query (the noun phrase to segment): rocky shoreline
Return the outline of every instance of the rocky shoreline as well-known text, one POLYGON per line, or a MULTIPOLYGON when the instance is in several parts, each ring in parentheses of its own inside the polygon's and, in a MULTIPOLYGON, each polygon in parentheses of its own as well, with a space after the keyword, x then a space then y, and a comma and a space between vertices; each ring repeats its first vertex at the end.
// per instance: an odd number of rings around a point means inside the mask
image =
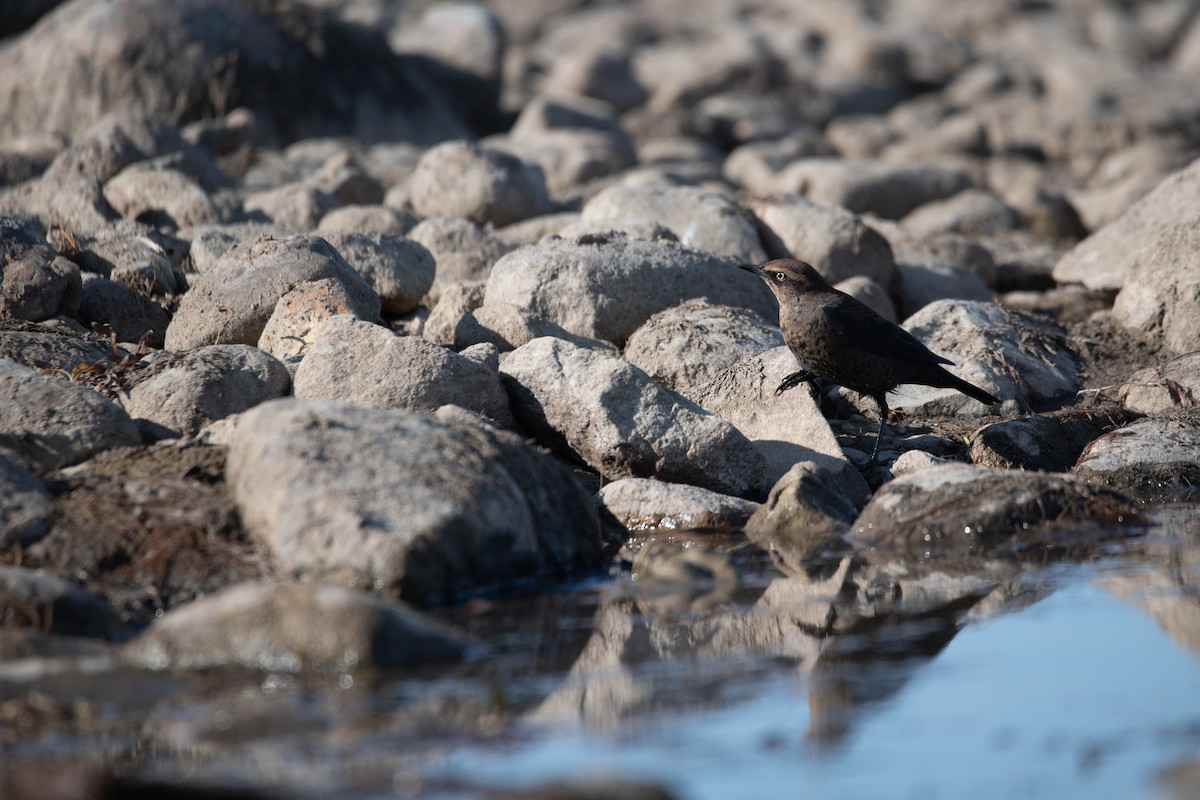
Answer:
POLYGON ((377 1, 306 5, 245 0, 71 0, 0 41, 0 426, 0 652, 49 659, 78 637, 121 668, 344 672, 462 659, 472 643, 417 610, 619 568, 680 583, 738 581, 736 563, 705 550, 706 531, 731 534, 793 575, 854 558, 845 585, 893 560, 971 573, 973 560, 1080 547, 1153 528, 1160 503, 1187 500, 1200 480, 1200 297, 1200 88, 1200 10, 1191 5, 923 3, 868 4, 684 3, 434 5, 400 13, 377 1), (955 372, 1003 400, 993 411, 951 390, 905 386, 895 395, 879 468, 864 470, 874 437, 873 404, 836 387, 773 393, 797 362, 783 344, 770 291, 734 265, 795 256, 956 363, 955 372))

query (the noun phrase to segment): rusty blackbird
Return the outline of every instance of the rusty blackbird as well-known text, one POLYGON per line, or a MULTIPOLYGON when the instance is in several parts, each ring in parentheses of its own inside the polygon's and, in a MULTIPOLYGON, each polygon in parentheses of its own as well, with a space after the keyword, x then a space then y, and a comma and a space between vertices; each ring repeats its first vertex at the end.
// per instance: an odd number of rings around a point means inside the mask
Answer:
POLYGON ((886 395, 903 383, 955 389, 987 405, 999 402, 992 394, 953 375, 941 365, 954 363, 934 353, 908 332, 885 319, 859 301, 831 286, 811 265, 794 259, 777 259, 760 266, 738 265, 764 280, 776 296, 780 306, 779 323, 786 343, 797 359, 802 369, 785 377, 776 390, 777 395, 804 382, 814 385, 816 380, 837 384, 874 399, 880 410, 879 430, 868 467, 877 464, 880 442, 889 413, 886 395))

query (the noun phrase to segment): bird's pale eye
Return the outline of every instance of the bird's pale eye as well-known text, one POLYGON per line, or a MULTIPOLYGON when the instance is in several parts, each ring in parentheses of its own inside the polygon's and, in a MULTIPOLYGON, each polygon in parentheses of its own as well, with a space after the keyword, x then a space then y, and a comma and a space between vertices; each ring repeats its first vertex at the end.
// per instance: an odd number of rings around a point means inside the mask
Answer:
POLYGON ((783 283, 786 279, 786 274, 782 272, 776 272, 774 276, 777 282, 783 283))

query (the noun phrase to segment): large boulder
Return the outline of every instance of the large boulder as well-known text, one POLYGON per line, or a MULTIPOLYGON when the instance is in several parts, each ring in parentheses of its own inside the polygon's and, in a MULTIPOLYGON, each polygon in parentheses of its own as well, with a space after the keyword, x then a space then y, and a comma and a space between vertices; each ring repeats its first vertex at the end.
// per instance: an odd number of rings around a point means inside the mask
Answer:
POLYGON ((491 428, 461 410, 444 409, 434 416, 424 413, 289 398, 264 404, 243 415, 232 436, 227 466, 228 481, 246 530, 284 570, 310 579, 379 590, 415 603, 429 604, 545 574, 599 564, 600 544, 594 501, 564 466, 510 434, 491 428))

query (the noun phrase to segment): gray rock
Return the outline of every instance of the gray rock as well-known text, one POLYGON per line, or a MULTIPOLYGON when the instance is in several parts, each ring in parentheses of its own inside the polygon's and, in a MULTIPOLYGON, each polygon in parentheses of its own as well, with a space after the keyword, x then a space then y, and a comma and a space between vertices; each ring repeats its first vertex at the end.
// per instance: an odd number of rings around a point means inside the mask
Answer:
POLYGON ((1087 231, 1097 231, 1115 221, 1171 174, 1186 167, 1193 157, 1191 142, 1185 137, 1170 137, 1157 136, 1132 142, 1127 146, 1110 154, 1098 165, 1090 176, 1086 186, 1068 192, 1069 200, 1078 211, 1087 231))
POLYGON ((574 241, 550 242, 512 252, 497 262, 487 282, 486 303, 508 303, 535 313, 575 334, 621 344, 654 314, 688 299, 697 298, 756 311, 765 319, 776 319, 777 307, 767 288, 756 281, 740 280, 731 263, 710 254, 689 250, 674 243, 630 241, 622 238, 596 237, 574 241))
POLYGON ((335 279, 329 278, 299 284, 281 297, 266 324, 258 342, 259 348, 289 365, 311 349, 321 325, 335 315, 349 315, 370 322, 376 321, 375 307, 368 296, 348 292, 344 284, 335 279))
POLYGON ((426 8, 415 23, 397 28, 389 38, 389 43, 396 52, 426 57, 454 72, 471 76, 479 82, 481 97, 476 101, 478 107, 467 107, 468 118, 483 116, 488 112, 494 112, 494 107, 499 98, 507 38, 504 25, 496 11, 481 5, 462 2, 442 2, 426 8))
POLYGON ((185 350, 208 344, 256 344, 279 299, 301 283, 329 278, 337 280, 355 300, 357 306, 375 308, 374 317, 378 316, 378 297, 370 286, 329 244, 319 237, 300 235, 281 240, 263 239, 239 245, 224 255, 210 271, 199 276, 182 299, 167 332, 166 347, 171 350, 185 350))
POLYGON ((588 349, 554 337, 538 338, 510 353, 500 368, 518 420, 544 443, 574 455, 608 478, 647 477, 699 486, 739 497, 751 493, 762 483, 763 459, 736 429, 682 397, 662 387, 640 369, 602 349, 588 349))
POLYGON ((501 226, 553 211, 541 169, 507 154, 463 141, 451 141, 431 148, 422 156, 410 180, 411 201, 417 213, 427 216, 433 215, 465 218, 480 225, 487 224, 501 226))
POLYGON ((1054 279, 1060 283, 1082 283, 1090 289, 1122 289, 1135 264, 1148 252, 1156 251, 1163 245, 1155 244, 1169 227, 1185 227, 1195 216, 1200 200, 1200 158, 1166 178, 1119 217, 1078 244, 1057 263, 1053 272, 1054 279))
POLYGON ((728 530, 740 528, 759 506, 753 501, 722 494, 698 487, 643 478, 623 478, 604 485, 599 492, 600 504, 621 526, 630 531, 675 530, 728 530))
POLYGON ((812 461, 802 461, 793 465, 772 487, 766 500, 746 523, 745 532, 749 540, 782 556, 787 564, 800 564, 807 558, 819 556, 827 549, 835 548, 868 499, 865 482, 852 494, 845 493, 847 481, 840 481, 812 461))
POLYGON ((102 324, 113 328, 119 342, 138 342, 144 335, 149 334, 145 342, 151 347, 161 347, 171 318, 170 314, 159 302, 130 288, 125 284, 103 278, 97 278, 83 283, 78 314, 80 321, 86 324, 102 324))
POLYGON ((340 672, 383 667, 454 661, 462 657, 467 644, 447 629, 401 604, 343 587, 278 584, 248 582, 239 584, 170 611, 122 649, 122 660, 150 669, 203 669, 233 665, 270 672, 340 672))
MULTIPOLYGON (((472 311, 480 306, 484 301, 485 283, 478 281, 463 281, 446 285, 425 323, 422 334, 426 340, 441 346, 458 348, 459 332, 466 323, 472 311)), ((468 342, 475 345, 477 340, 468 342)))
MULTIPOLYGON (((1052 324, 990 304, 970 301, 942 300, 926 306, 902 325, 933 351, 955 361, 954 373, 1005 401, 1015 400, 1018 407, 1024 409, 1054 404, 1074 396, 1081 386, 1077 357, 1068 346, 1066 334, 1052 324)), ((980 403, 953 390, 906 385, 890 398, 891 408, 922 414, 942 414, 977 415, 985 408, 980 403)))
POLYGON ((182 172, 170 169, 148 169, 136 164, 124 169, 104 184, 104 196, 113 209, 124 217, 177 228, 222 222, 220 211, 209 195, 198 183, 182 172))
POLYGON ((10 361, 0 359, 0 452, 7 451, 8 457, 32 471, 41 472, 77 463, 110 448, 140 444, 141 438, 137 428, 124 410, 93 390, 59 377, 48 375, 10 361))
POLYGON ((330 155, 314 173, 304 176, 305 183, 319 192, 333 198, 338 205, 371 205, 381 203, 385 196, 385 188, 379 180, 368 173, 350 147, 346 146, 330 155))
POLYGON ((1194 412, 1186 412, 1174 417, 1144 419, 1110 432, 1090 442, 1080 456, 1073 472, 1081 478, 1099 482, 1147 498, 1169 497, 1174 493, 1191 494, 1200 482, 1200 425, 1194 412))
POLYGON ((636 163, 633 147, 626 134, 588 128, 555 128, 549 130, 527 133, 518 137, 514 135, 488 137, 483 143, 491 149, 511 155, 526 163, 536 165, 544 176, 546 188, 552 197, 569 199, 571 191, 592 181, 625 171, 636 163))
POLYGON ((846 279, 835 284, 835 288, 849 295, 873 310, 886 320, 894 323, 898 321, 898 317, 894 303, 885 289, 872 279, 862 276, 857 276, 846 279))
POLYGON ((263 236, 282 239, 300 232, 294 228, 267 222, 236 222, 227 224, 206 226, 181 231, 181 235, 190 240, 189 256, 190 267, 193 271, 202 273, 211 271, 220 258, 240 243, 249 243, 263 236))
POLYGON ((344 205, 330 211, 322 217, 317 228, 318 232, 335 231, 366 231, 397 236, 403 236, 409 233, 419 222, 418 218, 410 212, 382 205, 344 205))
POLYGON ((425 247, 433 255, 436 265, 434 284, 430 292, 431 299, 436 300, 446 286, 461 282, 486 280, 495 262, 513 249, 511 245, 492 232, 465 219, 441 217, 431 217, 422 221, 410 231, 409 238, 425 247))
POLYGON ((433 284, 435 273, 435 261, 431 253, 418 243, 394 235, 357 231, 325 231, 322 235, 375 290, 380 299, 382 311, 389 314, 404 314, 416 308, 433 284))
POLYGON ((633 146, 613 108, 605 102, 583 96, 541 94, 531 99, 523 107, 509 133, 515 138, 536 137, 547 132, 557 130, 588 129, 623 135, 625 139, 625 146, 632 160, 633 146))
POLYGON ((463 594, 566 569, 596 566, 601 549, 593 499, 561 464, 525 444, 520 438, 462 418, 462 414, 427 414, 314 401, 282 400, 260 406, 244 415, 230 443, 227 477, 248 534, 265 548, 283 569, 308 578, 357 587, 370 587, 418 604, 441 603, 463 594))
POLYGON ((14 547, 24 547, 38 540, 48 532, 54 511, 52 497, 42 482, 22 466, 7 458, 0 451, 0 550, 9 550, 14 547))
POLYGON ((796 258, 812 264, 831 284, 856 276, 869 277, 883 287, 892 287, 896 281, 896 266, 891 247, 885 238, 862 222, 858 215, 845 209, 822 205, 794 195, 777 200, 760 200, 752 202, 750 206, 763 225, 763 239, 771 258, 796 258))
POLYGON ((919 236, 948 232, 978 237, 994 235, 1027 227, 1022 214, 990 192, 982 189, 966 189, 951 197, 926 203, 904 216, 903 224, 919 236))
POLYGON ((285 395, 291 385, 287 369, 279 360, 255 347, 237 344, 224 344, 199 347, 189 351, 158 358, 139 373, 136 381, 128 390, 128 399, 122 403, 131 417, 150 421, 181 435, 194 435, 207 425, 231 415, 245 411, 263 402, 285 395))
POLYGON ((890 481, 879 488, 852 525, 847 537, 853 545, 900 552, 917 559, 945 556, 967 557, 985 555, 1015 540, 1035 544, 1038 530, 1048 525, 1071 525, 1078 533, 1089 524, 1096 525, 1096 532, 1110 531, 1123 522, 1132 523, 1139 518, 1134 508, 1122 496, 1074 476, 1018 470, 993 469, 959 464, 947 464, 910 473, 890 481))
POLYGON ((561 235, 562 230, 566 227, 580 219, 580 213, 573 211, 562 211, 543 215, 509 225, 504 227, 497 232, 498 237, 514 247, 535 244, 548 236, 561 235))
POLYGON ((1154 414, 1195 407, 1200 403, 1200 353, 1189 353, 1177 357, 1158 367, 1148 367, 1133 374, 1120 390, 1119 398, 1123 405, 1132 411, 1147 414, 1154 414))
POLYGON ((66 580, 37 571, 4 565, 0 565, 0 604, 5 610, 5 627, 24 627, 62 635, 113 638, 125 632, 125 628, 115 610, 101 598, 66 580))
POLYGON ((616 349, 607 343, 572 334, 533 313, 506 303, 484 303, 463 316, 455 328, 453 346, 459 350, 483 343, 493 345, 499 352, 508 352, 524 345, 536 338, 547 336, 563 339, 583 346, 609 348, 616 354, 616 349))
POLYGON ((111 343, 94 334, 84 334, 25 323, 0 322, 0 359, 7 359, 38 370, 60 370, 68 373, 78 364, 100 360, 113 353, 111 343))
POLYGON ((1174 353, 1188 353, 1196 349, 1196 333, 1200 328, 1200 298, 1194 290, 1200 279, 1200 212, 1183 221, 1159 227, 1155 233, 1143 239, 1138 246, 1139 252, 1130 267, 1123 286, 1113 305, 1113 319, 1125 328, 1161 342, 1174 353))
POLYGON ((181 263, 188 244, 182 240, 162 235, 148 225, 126 219, 105 224, 88 234, 75 235, 68 241, 54 241, 59 248, 73 253, 73 259, 85 270, 117 281, 146 296, 161 298, 165 301, 182 292, 182 284, 174 270, 181 263))
POLYGON ((960 169, 935 163, 922 164, 819 158, 797 160, 777 177, 777 191, 801 194, 816 202, 832 206, 839 206, 860 214, 869 212, 888 219, 899 219, 923 204, 949 197, 973 185, 972 178, 960 169))
POLYGON ((766 469, 760 491, 765 494, 798 462, 811 461, 840 484, 837 491, 853 497, 866 490, 866 483, 846 458, 815 401, 802 386, 777 396, 774 391, 785 376, 800 368, 787 346, 781 346, 734 364, 689 398, 707 410, 730 422, 748 438, 766 461, 766 469))
POLYGON ((755 228, 753 217, 726 197, 696 187, 641 187, 613 186, 599 193, 584 205, 581 216, 584 221, 633 218, 655 222, 672 231, 685 246, 732 257, 739 263, 761 263, 766 260, 766 253, 755 228))
POLYGON ((871 225, 885 235, 890 243, 897 263, 930 267, 935 269, 943 265, 959 268, 975 273, 989 286, 996 284, 996 262, 990 250, 976 241, 956 233, 942 232, 918 235, 899 223, 873 219, 871 225))
POLYGON ((294 393, 298 397, 430 412, 446 404, 457 405, 482 415, 502 426, 511 426, 512 420, 508 398, 496 372, 483 365, 417 337, 395 335, 385 328, 347 316, 336 316, 321 325, 313 345, 296 371, 294 393))
POLYGON ((989 303, 994 297, 985 282, 972 270, 960 264, 943 261, 933 261, 924 263, 897 263, 900 313, 904 317, 909 317, 934 302, 956 300, 983 303, 989 303))
MULTIPOLYGON (((164 119, 142 109, 131 111, 116 111, 105 107, 96 114, 87 114, 71 119, 68 127, 75 129, 77 134, 71 144, 59 153, 42 179, 50 185, 86 178, 104 184, 129 165, 171 154, 184 153, 190 172, 212 176, 220 171, 208 156, 185 140, 178 131, 164 119)), ((212 177, 212 183, 220 183, 219 179, 212 177)))
POLYGON ((1050 415, 1037 415, 993 423, 982 427, 971 436, 970 456, 972 462, 991 467, 1065 472, 1074 465, 1086 445, 1104 433, 1129 422, 1132 416, 1113 409, 1097 410, 1076 410, 1050 415))
POLYGON ((337 198, 302 181, 282 186, 253 192, 246 195, 243 202, 245 212, 262 216, 274 224, 301 231, 310 231, 316 228, 320 220, 338 206, 337 198))
POLYGON ((202 108, 219 114, 231 111, 233 98, 255 115, 260 142, 269 144, 321 135, 350 135, 366 140, 399 140, 428 143, 471 134, 469 119, 495 112, 496 98, 480 79, 464 74, 447 75, 443 66, 393 53, 380 33, 342 20, 322 7, 300 16, 287 9, 221 0, 185 0, 167 5, 147 0, 117 0, 79 15, 48 15, 6 50, 0 62, 0 104, 10 112, 0 124, 0 138, 52 129, 75 137, 105 114, 128 111, 175 120, 196 116, 202 108))
POLYGON ((552 64, 543 87, 550 94, 564 93, 594 98, 605 102, 619 112, 626 111, 642 104, 648 97, 647 91, 637 77, 628 57, 600 46, 581 50, 564 52, 552 64))
POLYGON ((41 237, 35 237, 16 227, 0 224, 0 318, 39 321, 64 313, 72 314, 78 310, 81 287, 79 268, 72 262, 60 256, 41 237))
POLYGON ((730 152, 723 165, 723 175, 729 182, 758 195, 767 195, 779 191, 776 182, 778 174, 794 161, 814 157, 832 157, 838 155, 837 151, 816 128, 808 127, 779 138, 745 143, 730 152))
POLYGON ((667 387, 689 397, 695 397, 699 387, 706 385, 717 375, 737 362, 784 344, 780 329, 746 309, 713 305, 704 300, 690 300, 656 314, 629 337, 623 352, 624 358, 667 387))
POLYGON ((579 218, 561 227, 555 234, 565 240, 576 240, 588 237, 614 238, 620 236, 634 240, 670 242, 679 242, 678 237, 668 229, 655 222, 637 218, 613 219, 587 219, 579 218))

